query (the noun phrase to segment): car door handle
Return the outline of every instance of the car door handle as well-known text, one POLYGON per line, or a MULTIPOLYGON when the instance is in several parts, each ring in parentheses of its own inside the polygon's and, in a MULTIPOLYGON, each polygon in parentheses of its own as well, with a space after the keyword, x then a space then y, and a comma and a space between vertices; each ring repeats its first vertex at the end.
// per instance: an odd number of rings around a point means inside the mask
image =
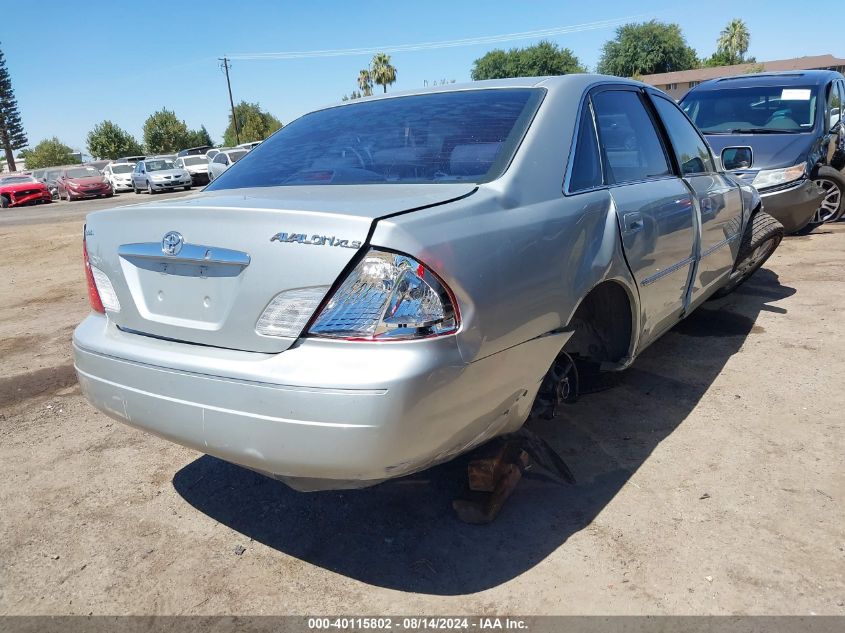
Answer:
POLYGON ((638 212, 634 212, 630 213, 623 214, 623 225, 626 233, 632 233, 643 229, 644 223, 642 214, 638 212))

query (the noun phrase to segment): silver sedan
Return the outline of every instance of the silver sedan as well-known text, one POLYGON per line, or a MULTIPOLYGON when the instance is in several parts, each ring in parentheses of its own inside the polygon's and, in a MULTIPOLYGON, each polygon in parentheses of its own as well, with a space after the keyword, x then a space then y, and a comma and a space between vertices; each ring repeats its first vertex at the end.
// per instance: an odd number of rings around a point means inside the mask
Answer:
POLYGON ((282 129, 218 177, 199 196, 93 213, 86 219, 85 253, 92 312, 74 333, 75 364, 84 393, 97 408, 119 420, 206 453, 272 475, 300 489, 360 487, 423 469, 520 427, 530 415, 546 415, 577 390, 579 372, 621 371, 655 340, 713 294, 729 292, 753 273, 779 244, 783 228, 762 211, 757 191, 719 171, 702 136, 668 96, 639 82, 601 76, 573 75, 564 77, 502 80, 363 99, 309 113, 282 129))
POLYGON ((135 193, 145 192, 151 194, 178 188, 191 189, 192 185, 192 179, 190 173, 185 169, 177 166, 174 159, 168 158, 147 158, 136 163, 132 174, 132 187, 135 193))

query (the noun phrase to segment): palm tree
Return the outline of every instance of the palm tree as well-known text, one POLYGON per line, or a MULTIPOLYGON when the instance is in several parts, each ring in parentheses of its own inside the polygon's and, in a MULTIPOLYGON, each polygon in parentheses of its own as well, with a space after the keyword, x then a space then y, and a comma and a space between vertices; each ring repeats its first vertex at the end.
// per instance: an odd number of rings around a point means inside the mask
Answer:
POLYGON ((729 55, 732 63, 742 63, 749 46, 750 34, 746 25, 742 19, 733 19, 722 31, 718 40, 717 45, 718 50, 723 51, 729 55))
POLYGON ((385 93, 388 85, 395 83, 397 75, 397 71, 395 67, 390 64, 391 59, 390 56, 384 53, 378 53, 372 58, 370 74, 374 82, 379 85, 382 85, 385 93))
POLYGON ((359 71, 358 84, 364 96, 371 96, 373 87, 373 80, 369 70, 367 69, 363 69, 359 71))

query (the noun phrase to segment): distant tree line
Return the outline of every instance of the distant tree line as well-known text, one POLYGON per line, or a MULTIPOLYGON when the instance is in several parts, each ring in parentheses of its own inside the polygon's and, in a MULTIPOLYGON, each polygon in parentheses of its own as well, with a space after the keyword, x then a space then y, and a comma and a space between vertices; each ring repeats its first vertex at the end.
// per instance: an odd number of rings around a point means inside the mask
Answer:
MULTIPOLYGON (((144 123, 142 142, 110 120, 105 120, 95 126, 87 135, 87 150, 94 158, 111 160, 125 156, 173 153, 185 148, 203 146, 213 146, 214 142, 204 125, 193 130, 171 110, 163 108, 148 117, 144 123)), ((283 126, 275 116, 262 110, 259 104, 242 101, 235 107, 241 143, 263 140, 283 126)), ((31 149, 20 151, 19 156, 25 159, 28 170, 77 162, 72 149, 57 138, 53 137, 44 140, 31 149)), ((235 145, 234 124, 230 113, 228 126, 224 134, 223 143, 228 146, 235 145)))
MULTIPOLYGON (((752 57, 746 57, 751 36, 745 23, 739 19, 734 19, 721 32, 716 44, 716 51, 709 57, 701 59, 685 39, 679 25, 654 21, 628 24, 618 27, 614 38, 604 44, 596 69, 598 73, 627 77, 638 77, 649 74, 687 70, 701 67, 751 63, 757 61, 752 57)), ((572 51, 547 41, 542 41, 536 45, 508 50, 494 49, 474 61, 471 73, 472 80, 493 79, 526 76, 544 76, 586 72, 586 68, 572 51)))

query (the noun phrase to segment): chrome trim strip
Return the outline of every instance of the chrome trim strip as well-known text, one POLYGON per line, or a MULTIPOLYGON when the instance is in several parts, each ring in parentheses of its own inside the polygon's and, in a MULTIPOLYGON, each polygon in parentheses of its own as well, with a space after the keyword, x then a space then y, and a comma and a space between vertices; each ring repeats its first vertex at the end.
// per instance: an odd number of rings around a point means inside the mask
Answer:
POLYGON ((161 243, 157 242, 151 243, 137 243, 121 245, 118 249, 118 256, 125 258, 133 258, 152 259, 176 263, 190 263, 206 265, 226 265, 246 267, 250 264, 251 259, 249 254, 239 251, 216 247, 185 243, 177 255, 168 255, 163 252, 161 243))
POLYGON ((695 261, 695 257, 691 256, 674 264, 646 278, 641 282, 640 286, 646 286, 658 280, 663 277, 672 273, 690 264, 695 261))
POLYGON ((712 246, 702 253, 701 258, 703 258, 709 255, 718 250, 724 246, 730 243, 739 237, 739 233, 735 233, 735 234, 719 242, 712 246))

